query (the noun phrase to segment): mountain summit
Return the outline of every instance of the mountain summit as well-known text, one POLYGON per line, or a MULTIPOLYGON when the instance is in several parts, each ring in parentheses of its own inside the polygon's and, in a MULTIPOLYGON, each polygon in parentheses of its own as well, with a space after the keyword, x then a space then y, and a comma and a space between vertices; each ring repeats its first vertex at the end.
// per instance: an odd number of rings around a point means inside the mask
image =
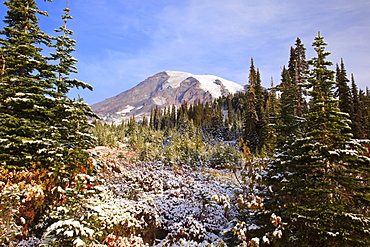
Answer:
POLYGON ((115 122, 135 116, 135 118, 142 118, 145 113, 148 117, 151 110, 157 106, 163 108, 172 105, 178 106, 185 101, 191 104, 200 100, 201 102, 210 101, 216 98, 244 90, 243 86, 234 82, 222 78, 217 76, 209 75, 194 75, 185 72, 171 71, 166 71, 155 74, 131 89, 121 93, 118 95, 95 104, 91 106, 92 110, 104 120, 110 122, 115 122))

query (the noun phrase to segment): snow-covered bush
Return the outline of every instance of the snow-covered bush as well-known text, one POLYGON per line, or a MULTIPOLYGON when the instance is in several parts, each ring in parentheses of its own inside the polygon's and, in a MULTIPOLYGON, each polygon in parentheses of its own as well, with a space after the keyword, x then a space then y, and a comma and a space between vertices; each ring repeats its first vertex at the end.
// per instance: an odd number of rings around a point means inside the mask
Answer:
POLYGON ((0 182, 0 225, 0 244, 5 244, 7 243, 21 233, 22 225, 20 225, 17 219, 19 214, 20 200, 21 200, 22 190, 18 184, 14 185, 8 185, 3 182, 0 182))
POLYGON ((1 170, 0 175, 0 244, 8 244, 18 238, 21 238, 27 236, 28 232, 35 224, 41 211, 45 196, 45 191, 44 186, 48 185, 44 179, 47 175, 45 171, 40 170, 30 171, 26 169, 19 171, 15 171, 1 170))
POLYGON ((47 227, 43 235, 43 243, 52 246, 82 246, 93 241, 93 236, 97 226, 95 217, 91 215, 87 207, 86 201, 91 197, 98 192, 99 187, 97 185, 96 177, 88 174, 80 173, 74 175, 70 180, 66 180, 67 187, 63 188, 59 186, 55 188, 60 196, 60 200, 49 207, 49 212, 44 216, 42 225, 47 227))
MULTIPOLYGON (((63 204, 53 206, 49 214, 45 215, 44 224, 49 224, 43 236, 43 244, 49 246, 80 246, 95 245, 105 243, 109 246, 131 246, 122 244, 136 243, 132 246, 144 246, 142 240, 160 227, 161 223, 157 214, 153 200, 138 197, 130 198, 126 198, 125 190, 126 176, 124 169, 120 169, 116 161, 108 165, 106 171, 101 171, 99 177, 86 174, 77 174, 70 182, 69 186, 65 189, 57 188, 63 196, 63 204)), ((144 178, 138 181, 137 188, 143 182, 144 178)))

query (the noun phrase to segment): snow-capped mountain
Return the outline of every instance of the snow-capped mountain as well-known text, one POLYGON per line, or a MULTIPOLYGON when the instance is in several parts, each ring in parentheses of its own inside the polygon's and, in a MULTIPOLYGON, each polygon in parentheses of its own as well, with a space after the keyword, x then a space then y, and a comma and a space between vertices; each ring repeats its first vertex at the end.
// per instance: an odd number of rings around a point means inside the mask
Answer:
POLYGON ((123 119, 129 118, 133 116, 138 119, 142 118, 145 114, 149 117, 150 111, 156 107, 163 108, 172 105, 178 106, 185 101, 191 104, 200 100, 201 102, 210 101, 216 98, 233 93, 239 92, 244 90, 243 86, 234 82, 222 78, 217 76, 209 75, 194 75, 185 72, 171 71, 166 71, 155 74, 131 89, 121 93, 118 95, 95 104, 91 106, 92 110, 104 120, 110 122, 119 122, 123 119))

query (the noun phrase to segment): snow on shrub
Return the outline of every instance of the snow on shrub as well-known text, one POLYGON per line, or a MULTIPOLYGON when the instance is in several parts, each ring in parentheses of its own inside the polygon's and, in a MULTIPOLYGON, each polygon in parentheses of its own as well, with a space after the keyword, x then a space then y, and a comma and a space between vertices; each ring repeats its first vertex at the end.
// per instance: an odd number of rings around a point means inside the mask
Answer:
MULTIPOLYGON (((239 157, 227 165, 229 169, 217 169, 209 167, 196 167, 185 164, 167 164, 161 161, 128 163, 113 153, 101 156, 94 163, 99 168, 95 175, 80 173, 68 180, 66 188, 54 187, 60 196, 59 203, 52 205, 40 224, 41 229, 45 229, 43 236, 39 243, 45 246, 152 246, 160 247, 177 246, 225 246, 229 244, 254 245, 268 242, 270 234, 258 239, 250 237, 250 231, 259 227, 249 222, 245 216, 241 221, 241 215, 247 216, 263 205, 263 199, 257 196, 259 175, 262 171, 260 162, 240 163, 239 157), (233 166, 234 161, 239 163, 233 166)), ((19 246, 32 246, 36 243, 35 238, 29 238, 19 242, 19 246)), ((276 215, 274 223, 278 222, 275 234, 279 238, 281 221, 276 215)), ((222 152, 229 149, 225 147, 222 152)))
POLYGON ((46 172, 39 170, 31 171, 24 169, 25 170, 15 171, 0 170, 0 245, 9 245, 12 240, 23 237, 27 235, 29 226, 32 226, 37 218, 38 213, 41 211, 45 196, 43 188, 47 185, 39 182, 37 184, 36 181, 42 181, 42 177, 46 176, 46 172))

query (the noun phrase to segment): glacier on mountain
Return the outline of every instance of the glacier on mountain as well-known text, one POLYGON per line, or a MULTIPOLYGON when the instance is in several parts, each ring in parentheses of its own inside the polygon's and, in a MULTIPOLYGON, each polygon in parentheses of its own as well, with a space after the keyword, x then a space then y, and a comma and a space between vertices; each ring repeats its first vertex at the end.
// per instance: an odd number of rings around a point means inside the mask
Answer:
POLYGON ((222 96, 222 84, 229 93, 234 93, 244 90, 243 86, 234 82, 227 80, 217 76, 211 75, 193 75, 189 73, 185 72, 173 71, 164 71, 169 77, 166 83, 163 84, 163 88, 175 88, 179 87, 181 83, 188 78, 191 77, 197 80, 200 84, 201 89, 207 91, 211 94, 213 98, 217 98, 222 96))

